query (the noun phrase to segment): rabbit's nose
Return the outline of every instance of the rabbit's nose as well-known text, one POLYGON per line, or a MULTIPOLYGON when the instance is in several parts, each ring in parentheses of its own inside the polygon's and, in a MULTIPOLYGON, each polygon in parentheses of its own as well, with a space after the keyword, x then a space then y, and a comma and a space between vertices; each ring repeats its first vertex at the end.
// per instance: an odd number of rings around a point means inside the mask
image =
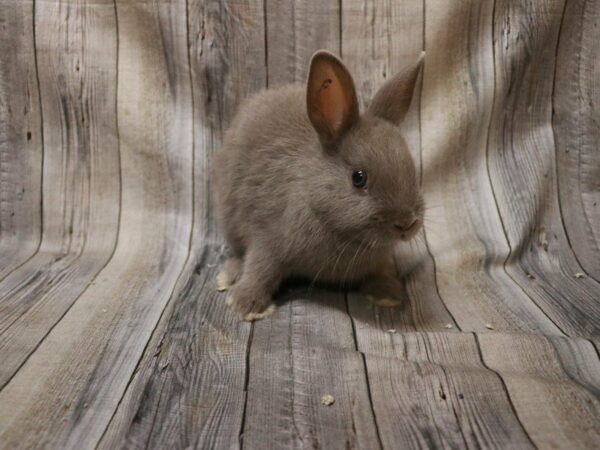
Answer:
POLYGON ((398 230, 402 231, 406 231, 410 230, 413 226, 415 226, 418 220, 416 217, 403 221, 395 222, 394 225, 398 230))

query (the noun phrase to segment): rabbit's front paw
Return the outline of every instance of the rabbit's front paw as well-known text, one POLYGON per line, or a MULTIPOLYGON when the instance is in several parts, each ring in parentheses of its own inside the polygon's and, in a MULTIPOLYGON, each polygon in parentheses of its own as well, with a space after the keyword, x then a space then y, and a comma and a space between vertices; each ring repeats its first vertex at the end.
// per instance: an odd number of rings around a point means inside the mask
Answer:
POLYGON ((269 295, 255 293, 235 287, 227 300, 227 305, 231 307, 233 311, 239 314, 242 320, 251 322, 257 320, 259 320, 270 315, 275 311, 275 307, 269 295))
POLYGON ((239 277, 241 273, 242 269, 242 260, 238 258, 229 258, 224 264, 216 279, 217 283, 217 291, 221 292, 226 290, 233 286, 239 277))
POLYGON ((381 276, 377 277, 373 277, 366 280, 361 287, 361 292, 366 296, 370 303, 382 307, 400 307, 404 302, 405 296, 403 284, 396 278, 389 276, 381 276))

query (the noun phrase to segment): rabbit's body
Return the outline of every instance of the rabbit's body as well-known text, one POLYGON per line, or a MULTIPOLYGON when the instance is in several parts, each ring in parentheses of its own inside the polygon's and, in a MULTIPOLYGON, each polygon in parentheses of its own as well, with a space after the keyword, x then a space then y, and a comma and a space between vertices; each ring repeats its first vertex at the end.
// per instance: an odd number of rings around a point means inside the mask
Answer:
POLYGON ((213 176, 218 197, 217 214, 234 257, 242 258, 248 246, 257 241, 263 246, 272 247, 281 257, 279 263, 286 276, 304 277, 315 281, 351 283, 361 280, 370 272, 374 272, 391 256, 389 247, 370 246, 351 236, 339 235, 327 225, 311 207, 311 198, 306 198, 306 175, 314 171, 315 161, 320 163, 323 158, 318 138, 306 114, 305 86, 289 85, 276 89, 263 91, 255 95, 242 104, 234 121, 226 133, 223 146, 215 158, 213 176), (257 129, 265 131, 257 134, 257 129))
POLYGON ((271 296, 283 279, 291 276, 339 284, 361 282, 363 291, 372 299, 381 300, 388 306, 398 304, 403 294, 403 285, 396 279, 392 259, 393 244, 398 240, 411 238, 422 225, 423 206, 413 161, 396 124, 403 118, 408 108, 420 65, 388 81, 374 98, 368 111, 360 117, 352 78, 339 60, 327 52, 319 52, 312 59, 308 86, 290 85, 256 94, 243 103, 226 134, 222 148, 215 157, 212 174, 216 195, 217 215, 231 252, 231 258, 219 275, 219 289, 233 287, 229 300, 233 308, 246 320, 255 320, 273 311, 271 296))

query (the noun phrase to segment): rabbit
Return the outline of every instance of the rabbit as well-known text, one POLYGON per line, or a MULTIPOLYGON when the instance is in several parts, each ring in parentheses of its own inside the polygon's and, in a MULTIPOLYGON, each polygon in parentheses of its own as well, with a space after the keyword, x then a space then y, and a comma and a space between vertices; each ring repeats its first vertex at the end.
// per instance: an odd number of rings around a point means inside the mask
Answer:
POLYGON ((403 284, 395 277, 393 250, 395 242, 413 238, 423 224, 424 206, 414 162, 398 127, 408 111, 424 57, 383 84, 361 116, 353 79, 341 60, 328 51, 320 50, 311 57, 307 85, 289 85, 259 92, 243 103, 225 134, 222 147, 215 155, 212 166, 213 185, 215 190, 217 218, 231 254, 217 277, 217 290, 230 290, 227 304, 247 322, 268 316, 274 311, 273 294, 285 278, 298 277, 320 282, 358 285, 370 301, 381 306, 399 306, 403 299, 403 284))

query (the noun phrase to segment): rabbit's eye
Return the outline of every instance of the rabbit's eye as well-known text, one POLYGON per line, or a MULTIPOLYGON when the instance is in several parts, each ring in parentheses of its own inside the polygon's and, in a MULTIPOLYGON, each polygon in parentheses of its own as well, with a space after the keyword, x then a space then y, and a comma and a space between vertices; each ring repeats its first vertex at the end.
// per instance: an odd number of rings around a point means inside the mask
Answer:
POLYGON ((367 180, 367 174, 365 171, 361 170, 357 170, 353 172, 352 177, 352 182, 354 186, 358 188, 362 188, 366 186, 367 180))

